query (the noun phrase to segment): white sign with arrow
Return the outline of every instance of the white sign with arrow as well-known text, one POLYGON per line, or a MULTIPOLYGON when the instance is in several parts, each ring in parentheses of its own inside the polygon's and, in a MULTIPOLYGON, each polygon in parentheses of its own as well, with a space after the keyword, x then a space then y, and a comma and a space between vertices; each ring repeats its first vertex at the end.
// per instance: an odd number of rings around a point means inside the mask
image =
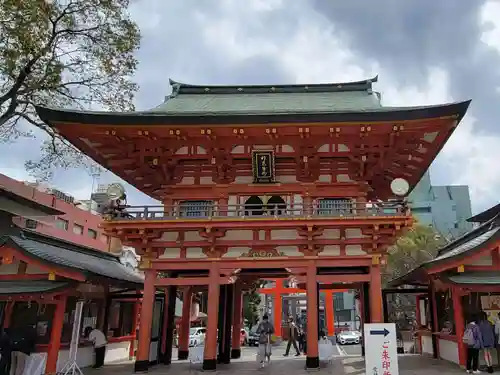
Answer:
POLYGON ((364 324, 364 344, 366 349, 365 352, 365 367, 366 375, 399 375, 398 362, 396 327, 394 323, 373 323, 371 324, 364 324))

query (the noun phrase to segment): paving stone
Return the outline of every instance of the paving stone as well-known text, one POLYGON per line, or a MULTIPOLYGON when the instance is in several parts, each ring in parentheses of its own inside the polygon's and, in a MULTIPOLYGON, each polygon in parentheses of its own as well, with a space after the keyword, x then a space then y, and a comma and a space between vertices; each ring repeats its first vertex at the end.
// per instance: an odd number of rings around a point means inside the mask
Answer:
MULTIPOLYGON (((297 357, 283 357, 284 347, 280 347, 274 350, 271 364, 261 369, 256 359, 256 348, 245 348, 242 352, 242 358, 233 361, 228 365, 218 365, 217 371, 207 374, 236 375, 247 375, 251 373, 259 374, 282 375, 365 375, 364 358, 357 357, 336 356, 331 363, 325 364, 318 370, 305 370, 305 356, 297 357)), ((436 360, 427 356, 415 355, 404 355, 398 357, 400 375, 447 375, 464 374, 464 371, 454 364, 441 360, 436 360)), ((171 366, 158 365, 151 367, 148 374, 196 375, 207 373, 201 371, 201 365, 191 365, 186 361, 174 361, 171 366)), ((84 369, 84 375, 95 375, 99 374, 114 375, 133 375, 133 362, 121 364, 108 364, 102 369, 97 370, 91 369, 84 369)))

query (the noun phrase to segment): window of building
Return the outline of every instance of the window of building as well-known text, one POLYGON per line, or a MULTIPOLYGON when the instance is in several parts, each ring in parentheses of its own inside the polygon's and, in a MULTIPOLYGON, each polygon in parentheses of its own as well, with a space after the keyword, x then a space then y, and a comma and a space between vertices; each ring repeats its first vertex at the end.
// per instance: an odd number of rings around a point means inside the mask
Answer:
POLYGON ((33 230, 37 228, 37 221, 31 219, 27 219, 25 223, 25 227, 28 229, 33 229, 33 230))
POLYGON ((97 321, 99 313, 100 308, 100 304, 95 302, 91 302, 91 303, 86 304, 83 306, 82 315, 81 334, 82 336, 86 327, 97 328, 97 321))
MULTIPOLYGON (((112 337, 120 337, 129 336, 133 334, 132 330, 134 325, 134 321, 136 317, 134 314, 134 302, 120 302, 116 301, 111 304, 110 310, 108 334, 112 337)), ((161 320, 158 318, 159 322, 161 320)))
POLYGON ((51 304, 43 305, 39 305, 35 302, 15 302, 13 310, 11 323, 9 329, 15 337, 16 332, 21 332, 28 325, 35 324, 37 333, 36 344, 48 344, 50 341, 50 337, 52 325, 52 321, 55 309, 55 305, 51 304))
POLYGON ((94 239, 97 239, 97 231, 94 230, 89 228, 88 231, 88 236, 94 239))
POLYGON ((415 207, 417 208, 412 208, 411 211, 416 214, 431 213, 431 207, 415 207))
POLYGON ((350 322, 352 319, 352 310, 342 309, 340 310, 336 310, 335 313, 334 317, 335 321, 337 324, 341 322, 350 322))
POLYGON ((82 235, 84 230, 84 227, 81 225, 74 223, 73 226, 73 233, 78 235, 82 235))
POLYGON ((183 201, 179 203, 179 217, 207 217, 211 215, 213 203, 212 201, 200 200, 192 200, 188 201, 183 201))
POLYGON ((340 198, 326 198, 318 200, 318 214, 328 216, 340 216, 347 215, 352 213, 353 204, 351 199, 340 198))
POLYGON ((334 293, 334 305, 335 311, 343 310, 344 308, 344 296, 342 292, 338 292, 340 293, 334 293))
POLYGON ((76 310, 77 297, 68 297, 66 304, 66 308, 64 316, 62 332, 61 337, 61 343, 70 343, 71 339, 74 321, 76 310))
POLYGON ((453 305, 451 296, 451 292, 445 291, 443 292, 436 292, 436 306, 438 321, 438 327, 440 332, 444 332, 450 334, 454 334, 455 332, 454 318, 453 305))
POLYGON ((67 231, 69 227, 69 222, 66 220, 61 218, 57 218, 55 224, 56 227, 60 229, 66 230, 67 231))

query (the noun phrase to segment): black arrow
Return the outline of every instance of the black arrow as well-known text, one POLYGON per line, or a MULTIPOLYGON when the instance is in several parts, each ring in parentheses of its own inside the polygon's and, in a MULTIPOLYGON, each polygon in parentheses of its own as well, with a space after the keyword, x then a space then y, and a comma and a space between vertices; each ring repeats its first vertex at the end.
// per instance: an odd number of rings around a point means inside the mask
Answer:
POLYGON ((384 337, 388 335, 390 332, 386 329, 385 328, 382 330, 372 330, 370 331, 370 335, 383 335, 384 337))

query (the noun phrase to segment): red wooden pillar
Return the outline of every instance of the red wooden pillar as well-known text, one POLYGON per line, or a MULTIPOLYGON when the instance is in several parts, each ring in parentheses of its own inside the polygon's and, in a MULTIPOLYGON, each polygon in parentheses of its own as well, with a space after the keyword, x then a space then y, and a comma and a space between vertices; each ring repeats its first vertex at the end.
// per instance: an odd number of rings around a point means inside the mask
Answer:
POLYGON ((317 274, 316 265, 313 263, 308 266, 307 273, 307 349, 306 368, 313 369, 319 368, 318 325, 318 289, 316 273, 317 274))
POLYGON ((332 336, 335 334, 334 323, 334 307, 333 290, 326 290, 325 293, 325 318, 326 322, 327 334, 328 336, 332 336))
POLYGON ((233 320, 232 339, 231 354, 231 358, 234 359, 240 358, 241 354, 241 340, 240 340, 242 324, 242 314, 243 298, 242 289, 240 284, 235 284, 233 312, 233 320))
POLYGON ((370 307, 370 317, 371 323, 384 323, 383 311, 382 290, 382 285, 380 268, 378 264, 372 266, 370 272, 370 307))
MULTIPOLYGON (((456 337, 461 338, 463 337, 465 329, 465 324, 463 311, 463 307, 461 301, 461 292, 459 288, 453 286, 452 291, 452 299, 455 323, 456 337)), ((464 344, 461 339, 457 340, 458 348, 458 356, 460 366, 465 366, 466 362, 466 349, 464 344)))
POLYGON ((219 269, 217 264, 213 262, 209 276, 208 295, 207 330, 205 340, 205 344, 203 366, 203 370, 210 371, 216 370, 217 358, 217 331, 218 319, 219 305, 218 303, 220 295, 219 276, 219 269))
POLYGON ((4 317, 3 328, 8 328, 10 325, 12 317, 12 314, 15 302, 14 301, 10 301, 6 303, 6 305, 4 313, 4 317))
POLYGON ((60 348, 62 331, 64 320, 64 315, 66 308, 66 303, 67 299, 64 295, 61 299, 56 302, 56 307, 52 324, 51 335, 51 340, 50 340, 47 352, 47 360, 46 362, 45 373, 49 374, 52 373, 56 373, 57 369, 57 364, 58 356, 60 348))
POLYGON ((132 336, 133 336, 130 343, 129 354, 129 359, 133 359, 135 352, 135 347, 137 336, 137 329, 139 320, 140 308, 141 305, 139 301, 135 301, 133 313, 134 315, 132 330, 132 336))
POLYGON ((162 336, 161 337, 160 349, 161 357, 161 361, 164 361, 165 354, 167 349, 167 334, 168 322, 169 300, 169 288, 165 288, 164 291, 165 298, 164 303, 163 315, 161 319, 162 328, 161 329, 162 336))
POLYGON ((188 359, 189 355, 189 340, 190 320, 191 316, 192 294, 192 289, 188 286, 183 292, 182 318, 181 320, 179 336, 179 341, 178 360, 184 360, 188 359))
POLYGON ((416 318, 415 337, 417 338, 418 352, 418 353, 422 353, 422 342, 420 332, 419 333, 421 325, 422 327, 421 315, 421 311, 420 306, 421 296, 417 295, 416 298, 416 318))
POLYGON ((275 279, 274 298, 274 321, 275 333, 277 337, 282 337, 282 329, 281 331, 282 323, 283 308, 282 303, 282 291, 284 287, 284 279, 275 279))
POLYGON ((138 346, 136 360, 134 366, 134 372, 147 372, 149 365, 149 356, 151 337, 151 332, 153 315, 153 311, 155 300, 155 287, 154 283, 156 278, 156 271, 149 269, 145 271, 145 278, 140 317, 138 346))
POLYGON ((431 293, 428 299, 432 299, 432 312, 431 310, 432 318, 432 329, 433 351, 435 349, 434 358, 440 358, 439 340, 437 335, 439 331, 437 304, 439 302, 436 295, 436 286, 433 280, 431 280, 430 285, 431 289, 431 293))

